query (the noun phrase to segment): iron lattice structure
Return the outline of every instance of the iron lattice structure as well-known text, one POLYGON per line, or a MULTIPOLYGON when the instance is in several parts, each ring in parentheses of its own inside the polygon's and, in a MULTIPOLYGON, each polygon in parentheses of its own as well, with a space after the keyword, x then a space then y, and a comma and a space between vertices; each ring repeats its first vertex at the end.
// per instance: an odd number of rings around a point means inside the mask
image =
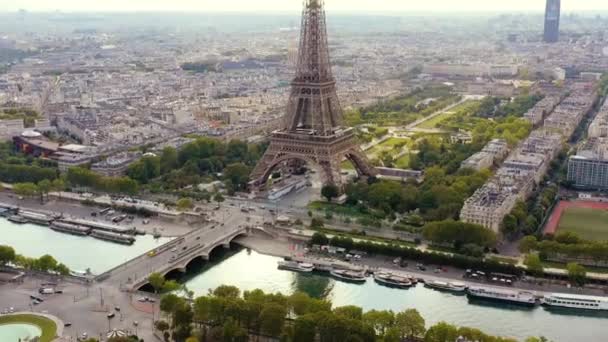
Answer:
POLYGON ((352 128, 344 127, 342 111, 336 90, 336 83, 331 71, 324 6, 323 0, 304 0, 298 57, 295 76, 291 84, 291 90, 282 129, 272 133, 269 147, 251 175, 251 185, 256 188, 264 186, 273 170, 279 167, 297 166, 305 163, 319 171, 324 185, 332 184, 342 188, 340 165, 344 159, 350 160, 360 176, 376 176, 376 171, 370 166, 366 157, 360 148, 352 128))

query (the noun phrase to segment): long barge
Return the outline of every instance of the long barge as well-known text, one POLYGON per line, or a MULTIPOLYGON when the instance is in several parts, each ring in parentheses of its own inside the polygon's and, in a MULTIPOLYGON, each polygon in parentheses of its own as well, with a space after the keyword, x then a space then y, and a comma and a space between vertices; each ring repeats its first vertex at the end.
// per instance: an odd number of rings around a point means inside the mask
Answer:
POLYGON ((134 243, 135 239, 133 236, 129 235, 110 232, 98 230, 93 230, 89 236, 103 240, 124 244, 130 245, 134 243))
POLYGON ((23 210, 19 210, 19 215, 26 219, 29 222, 36 224, 43 225, 47 226, 50 225, 53 220, 53 218, 45 214, 29 211, 23 210))
POLYGON ((56 231, 67 233, 75 235, 85 236, 90 234, 92 229, 90 228, 77 225, 75 225, 63 222, 53 222, 50 226, 50 228, 56 231))

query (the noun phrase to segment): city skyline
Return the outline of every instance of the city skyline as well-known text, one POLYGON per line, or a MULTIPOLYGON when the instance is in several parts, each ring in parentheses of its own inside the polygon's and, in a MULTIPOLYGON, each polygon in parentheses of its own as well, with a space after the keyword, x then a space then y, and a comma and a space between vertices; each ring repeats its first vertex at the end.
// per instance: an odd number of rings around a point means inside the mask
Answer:
MULTIPOLYGON (((134 0, 127 2, 116 0, 85 2, 74 0, 59 0, 51 3, 40 0, 24 0, 18 3, 0 3, 0 11, 15 11, 21 9, 32 11, 119 11, 197 11, 204 12, 208 11, 245 12, 292 11, 300 9, 301 1, 297 0, 288 1, 282 0, 261 0, 254 2, 247 0, 228 0, 220 2, 188 0, 169 1, 163 0, 134 0)), ((456 6, 453 1, 445 0, 430 0, 423 2, 408 0, 379 0, 375 1, 361 0, 356 3, 346 0, 326 0, 326 6, 329 11, 371 11, 375 12, 394 11, 435 12, 485 12, 508 11, 535 11, 542 12, 545 7, 545 0, 512 0, 507 3, 499 2, 490 2, 482 0, 461 0, 456 6)), ((577 11, 608 10, 608 2, 601 0, 579 0, 563 2, 562 7, 563 11, 577 11)))

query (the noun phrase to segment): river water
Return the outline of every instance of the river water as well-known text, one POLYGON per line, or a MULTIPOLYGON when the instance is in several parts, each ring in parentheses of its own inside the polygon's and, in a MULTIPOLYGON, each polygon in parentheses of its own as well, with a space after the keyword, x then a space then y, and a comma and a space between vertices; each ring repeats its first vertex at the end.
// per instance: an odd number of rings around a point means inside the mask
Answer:
MULTIPOLYGON (((318 274, 307 275, 276 269, 279 258, 260 254, 250 250, 236 247, 229 251, 223 251, 213 257, 211 262, 195 264, 181 280, 198 295, 205 295, 209 290, 221 285, 234 285, 243 290, 261 289, 267 292, 281 292, 285 294, 302 291, 312 296, 329 298, 335 306, 356 305, 368 310, 375 309, 387 309, 398 311, 415 307, 424 317, 428 326, 441 321, 463 326, 478 328, 490 334, 513 337, 523 341, 526 337, 543 335, 555 342, 608 342, 608 313, 569 311, 550 312, 541 307, 530 309, 509 305, 470 301, 466 297, 425 288, 421 285, 408 289, 393 289, 376 284, 371 278, 364 284, 350 284, 318 274)), ((128 259, 143 253, 161 243, 148 236, 139 237, 133 246, 124 246, 87 237, 79 237, 52 231, 48 228, 29 225, 16 225, 0 219, 0 244, 12 245, 19 253, 35 257, 49 253, 73 269, 83 269, 90 266, 97 274, 128 259)))
POLYGON ((138 236, 135 243, 131 246, 108 242, 93 238, 73 235, 57 232, 47 227, 30 224, 18 225, 0 217, 0 245, 8 245, 13 247, 17 253, 30 257, 39 257, 46 254, 53 256, 57 260, 65 264, 72 270, 85 271, 88 267, 93 274, 99 274, 171 240, 167 238, 154 239, 152 235, 138 236))

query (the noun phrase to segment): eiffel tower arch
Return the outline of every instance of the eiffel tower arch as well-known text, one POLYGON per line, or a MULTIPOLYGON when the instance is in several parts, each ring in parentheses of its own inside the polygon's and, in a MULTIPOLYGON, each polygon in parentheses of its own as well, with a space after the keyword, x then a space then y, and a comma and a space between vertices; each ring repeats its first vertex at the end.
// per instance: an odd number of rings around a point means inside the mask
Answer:
POLYGON ((360 177, 374 177, 377 171, 371 167, 365 155, 361 150, 353 129, 344 126, 342 110, 336 90, 336 83, 331 70, 327 37, 324 4, 322 0, 305 0, 302 16, 299 49, 295 76, 292 82, 282 129, 273 132, 270 137, 270 146, 252 173, 250 185, 253 189, 263 187, 274 170, 290 162, 305 163, 320 172, 321 180, 324 185, 331 184, 343 188, 340 167, 341 162, 346 159, 351 161, 360 177))

